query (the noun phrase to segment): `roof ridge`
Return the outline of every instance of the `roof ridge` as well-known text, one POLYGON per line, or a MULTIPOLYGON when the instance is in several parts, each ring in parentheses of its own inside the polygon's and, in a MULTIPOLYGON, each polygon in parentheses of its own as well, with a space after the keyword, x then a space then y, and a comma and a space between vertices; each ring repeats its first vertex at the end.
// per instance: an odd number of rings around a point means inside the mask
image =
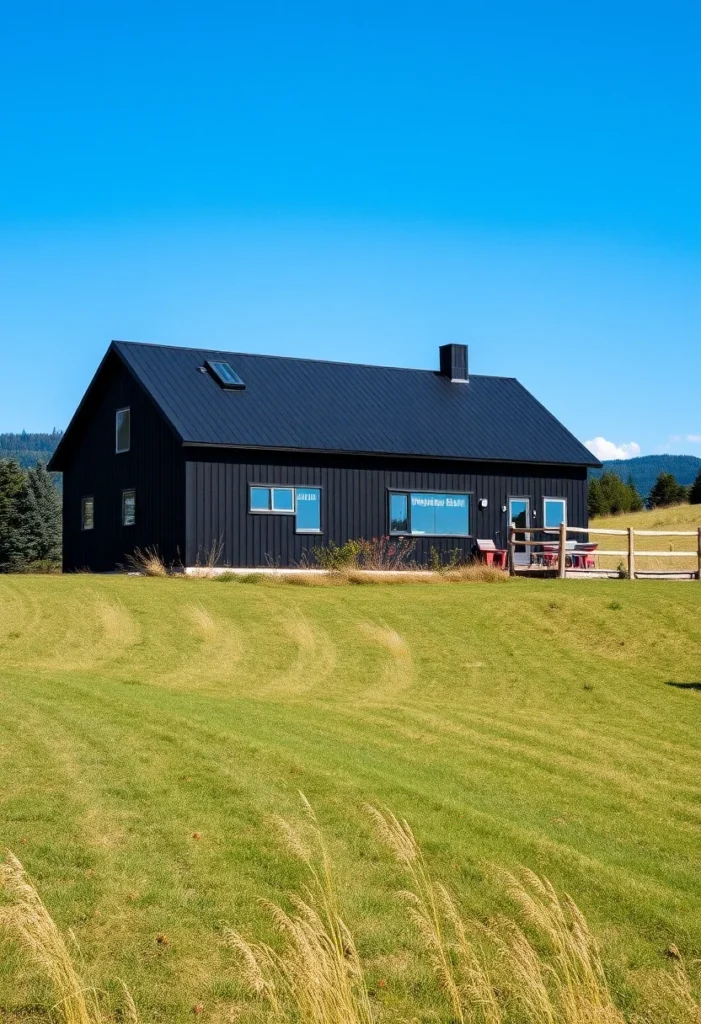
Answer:
MULTIPOLYGON (((176 345, 153 342, 148 342, 113 339, 112 344, 124 346, 144 347, 186 352, 207 352, 222 355, 240 356, 290 361, 307 362, 337 366, 393 370, 436 375, 440 376, 440 370, 415 367, 409 367, 371 363, 354 362, 343 360, 320 359, 312 357, 294 356, 229 350, 223 349, 176 345)), ((470 378, 502 380, 518 380, 514 377, 491 374, 476 374, 471 373, 470 378)))

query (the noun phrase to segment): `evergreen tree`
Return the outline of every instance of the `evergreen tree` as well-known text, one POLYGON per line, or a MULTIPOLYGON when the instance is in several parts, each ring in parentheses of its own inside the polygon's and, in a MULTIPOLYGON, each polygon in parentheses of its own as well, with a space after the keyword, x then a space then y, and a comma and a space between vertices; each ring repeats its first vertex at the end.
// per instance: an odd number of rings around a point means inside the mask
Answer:
POLYGON ((0 460, 0 571, 11 572, 21 571, 34 562, 41 561, 55 564, 60 560, 61 530, 61 508, 59 496, 44 466, 40 465, 25 473, 14 459, 0 460))
POLYGON ((672 473, 660 473, 649 495, 648 503, 651 508, 660 507, 683 503, 688 500, 688 489, 678 482, 672 473))
POLYGON ((60 497, 44 464, 40 463, 27 471, 27 528, 31 531, 33 560, 56 563, 61 559, 61 529, 62 513, 60 497))
POLYGON ((644 507, 644 501, 637 489, 633 480, 632 475, 629 475, 627 486, 629 493, 629 507, 628 511, 633 512, 643 511, 644 507))
POLYGON ((588 495, 588 513, 590 518, 601 516, 609 515, 610 509, 604 497, 599 478, 593 477, 589 480, 588 495))
POLYGON ((700 469, 694 482, 691 486, 689 493, 689 500, 691 504, 701 504, 701 471, 700 469))
POLYGON ((11 571, 22 567, 24 561, 23 550, 25 539, 23 533, 19 506, 26 491, 26 478, 15 459, 2 459, 0 463, 0 571, 11 571))

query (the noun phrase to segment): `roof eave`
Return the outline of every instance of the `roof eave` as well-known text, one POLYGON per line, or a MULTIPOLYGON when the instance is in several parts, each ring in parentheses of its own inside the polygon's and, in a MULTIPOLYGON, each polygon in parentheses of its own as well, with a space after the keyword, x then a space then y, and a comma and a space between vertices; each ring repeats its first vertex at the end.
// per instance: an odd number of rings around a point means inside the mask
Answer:
POLYGON ((374 457, 388 457, 414 459, 427 459, 439 461, 462 462, 489 462, 516 465, 567 466, 575 468, 601 468, 602 464, 596 461, 528 460, 515 458, 483 457, 464 455, 445 455, 426 453, 414 453, 355 449, 327 448, 315 448, 277 445, 256 445, 186 440, 182 442, 182 448, 201 448, 219 450, 287 452, 300 453, 306 452, 327 455, 350 455, 374 457))

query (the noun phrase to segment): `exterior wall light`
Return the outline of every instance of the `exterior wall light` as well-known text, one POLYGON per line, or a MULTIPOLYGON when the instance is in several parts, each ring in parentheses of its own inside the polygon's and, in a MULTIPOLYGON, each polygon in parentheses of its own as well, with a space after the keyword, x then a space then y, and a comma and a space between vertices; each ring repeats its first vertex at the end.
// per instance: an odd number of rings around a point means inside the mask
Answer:
POLYGON ((484 498, 480 498, 478 502, 478 505, 480 509, 486 509, 488 506, 488 499, 484 498))

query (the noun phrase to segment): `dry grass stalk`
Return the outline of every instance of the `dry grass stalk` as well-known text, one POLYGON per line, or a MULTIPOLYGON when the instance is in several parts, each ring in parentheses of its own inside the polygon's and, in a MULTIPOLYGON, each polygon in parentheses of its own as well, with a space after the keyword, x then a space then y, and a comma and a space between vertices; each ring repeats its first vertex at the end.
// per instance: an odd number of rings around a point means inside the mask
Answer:
POLYGON ((293 909, 290 914, 276 904, 264 903, 283 942, 282 951, 277 951, 264 943, 250 942, 233 929, 226 929, 227 940, 238 957, 241 979, 253 993, 265 1000, 274 1017, 283 1021, 303 1021, 307 1024, 372 1024, 374 1019, 357 950, 351 933, 340 916, 329 855, 312 808, 302 797, 310 823, 311 851, 297 830, 286 822, 276 819, 277 825, 289 850, 306 865, 310 879, 305 900, 293 894, 290 898, 293 909))
POLYGON ((137 547, 132 554, 126 556, 127 565, 130 570, 149 577, 164 577, 169 575, 168 570, 166 566, 155 547, 148 547, 143 550, 137 547))
POLYGON ((543 1021, 567 1024, 623 1024, 624 1018, 614 1005, 608 986, 598 946, 581 911, 569 896, 559 897, 550 883, 525 869, 520 879, 509 873, 501 874, 507 891, 521 911, 525 923, 533 929, 550 950, 547 962, 540 957, 523 931, 514 922, 502 922, 502 935, 494 931, 514 982, 513 993, 535 1024, 543 1021))
MULTIPOLYGON (((408 906, 438 980, 450 1003, 456 1021, 498 1024, 507 1018, 508 1006, 495 993, 507 991, 510 1004, 519 1007, 518 1019, 526 1018, 536 1024, 623 1024, 624 1018, 614 1005, 609 991, 598 947, 581 912, 570 897, 559 898, 550 883, 525 870, 521 879, 506 873, 501 875, 505 888, 520 910, 526 926, 535 932, 540 943, 537 947, 515 921, 503 917, 490 929, 480 929, 500 954, 493 968, 488 966, 481 949, 472 938, 450 892, 432 878, 408 824, 391 813, 368 808, 378 836, 408 874, 412 887, 401 894, 408 906)), ((686 971, 681 971, 674 983, 685 1006, 694 1004, 686 971)))
MULTIPOLYGON (((85 985, 74 965, 67 944, 17 858, 9 852, 0 867, 0 889, 9 900, 9 905, 0 909, 0 927, 19 941, 35 965, 50 981, 57 999, 54 1011, 65 1024, 103 1024, 103 1019, 95 991, 85 985)), ((125 987, 126 1019, 133 1024, 138 1024, 138 1016, 133 1001, 125 987)))
POLYGON ((451 1005, 454 1018, 462 1024, 480 1021, 486 1024, 500 1024, 502 1015, 489 975, 473 945, 468 938, 466 928, 452 897, 446 888, 432 878, 420 848, 408 823, 387 810, 383 812, 371 806, 366 806, 377 836, 407 873, 412 887, 400 894, 408 907, 409 913, 417 928, 435 975, 451 1005))

